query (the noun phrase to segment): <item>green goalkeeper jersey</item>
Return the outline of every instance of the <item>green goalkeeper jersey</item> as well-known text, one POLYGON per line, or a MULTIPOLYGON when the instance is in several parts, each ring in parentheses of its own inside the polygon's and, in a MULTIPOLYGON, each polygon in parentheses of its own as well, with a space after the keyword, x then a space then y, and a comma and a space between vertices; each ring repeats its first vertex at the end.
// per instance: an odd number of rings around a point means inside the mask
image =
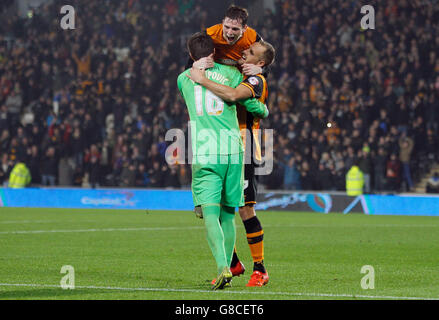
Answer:
MULTIPOLYGON (((190 124, 193 156, 218 155, 222 155, 235 154, 244 152, 237 116, 236 107, 235 103, 226 102, 204 87, 194 82, 185 75, 190 72, 190 68, 179 75, 177 82, 178 88, 184 99, 187 106, 190 118, 190 124)), ((207 78, 215 82, 235 88, 242 82, 243 77, 236 67, 228 66, 215 63, 214 67, 207 69, 205 74, 207 78)), ((255 98, 251 98, 240 102, 244 107, 256 117, 263 118, 268 117, 268 110, 266 106, 255 98)))

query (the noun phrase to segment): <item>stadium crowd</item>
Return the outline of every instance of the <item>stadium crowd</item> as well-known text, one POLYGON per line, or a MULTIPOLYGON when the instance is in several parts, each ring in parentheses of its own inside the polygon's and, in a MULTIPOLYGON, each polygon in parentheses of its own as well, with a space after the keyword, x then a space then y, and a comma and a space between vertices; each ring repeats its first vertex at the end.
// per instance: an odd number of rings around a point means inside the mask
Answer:
MULTIPOLYGON (((187 129, 188 117, 185 106, 176 89, 176 78, 187 63, 186 37, 220 21, 227 6, 200 0, 171 0, 87 1, 79 0, 74 4, 76 11, 76 30, 64 30, 59 27, 61 1, 56 1, 37 10, 31 19, 14 16, 3 17, 0 30, 0 183, 6 182, 15 161, 24 161, 30 170, 33 184, 71 186, 169 187, 173 188, 190 187, 190 164, 168 165, 165 159, 165 131, 174 128, 187 129)), ((365 177, 365 192, 412 191, 415 182, 438 160, 439 107, 439 2, 435 0, 370 1, 375 9, 375 30, 360 30, 360 2, 335 0, 276 0, 274 10, 266 9, 260 20, 249 18, 249 24, 276 48, 276 61, 270 68, 268 76, 270 117, 262 122, 262 127, 274 130, 274 166, 272 174, 260 177, 260 183, 267 189, 308 190, 344 190, 346 172, 357 159, 365 177)))

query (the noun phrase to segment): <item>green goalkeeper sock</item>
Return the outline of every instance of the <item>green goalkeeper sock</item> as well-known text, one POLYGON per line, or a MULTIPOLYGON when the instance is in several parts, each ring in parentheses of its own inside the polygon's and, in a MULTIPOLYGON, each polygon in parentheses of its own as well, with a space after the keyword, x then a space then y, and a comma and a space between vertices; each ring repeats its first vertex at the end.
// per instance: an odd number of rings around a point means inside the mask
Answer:
POLYGON ((220 274, 224 268, 224 267, 229 266, 226 256, 224 241, 224 235, 223 230, 220 223, 220 218, 221 208, 219 204, 210 204, 208 205, 202 205, 203 215, 206 228, 207 232, 207 237, 208 243, 217 264, 218 274, 220 274))
POLYGON ((222 206, 220 213, 220 221, 224 236, 224 240, 225 252, 227 261, 227 265, 230 267, 235 245, 236 237, 235 214, 235 208, 231 207, 222 206))

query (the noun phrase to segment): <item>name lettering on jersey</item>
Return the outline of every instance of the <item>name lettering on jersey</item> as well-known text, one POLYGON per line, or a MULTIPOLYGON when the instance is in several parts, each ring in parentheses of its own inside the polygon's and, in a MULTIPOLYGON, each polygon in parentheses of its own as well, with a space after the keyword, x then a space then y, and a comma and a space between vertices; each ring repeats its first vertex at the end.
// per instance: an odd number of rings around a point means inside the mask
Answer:
POLYGON ((225 77, 221 74, 217 72, 208 70, 206 70, 206 77, 211 80, 215 80, 219 82, 219 83, 224 85, 225 83, 229 81, 229 79, 225 77))

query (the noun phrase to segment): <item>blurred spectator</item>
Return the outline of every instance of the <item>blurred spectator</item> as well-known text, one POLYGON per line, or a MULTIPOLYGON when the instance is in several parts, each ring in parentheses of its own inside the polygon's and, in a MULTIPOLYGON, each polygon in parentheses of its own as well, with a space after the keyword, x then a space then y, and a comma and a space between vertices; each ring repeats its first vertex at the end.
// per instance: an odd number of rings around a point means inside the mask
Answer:
POLYGON ((358 165, 359 165, 359 160, 355 158, 353 162, 353 164, 349 170, 346 175, 346 192, 348 196, 357 196, 363 194, 364 184, 364 178, 363 174, 358 165))
POLYGON ((20 113, 22 108, 23 99, 21 91, 18 83, 16 83, 10 94, 7 97, 5 103, 8 112, 10 117, 9 121, 11 126, 14 127, 18 124, 19 120, 20 113))
POLYGON ((410 164, 411 158, 411 154, 413 149, 414 143, 412 139, 402 134, 400 138, 399 139, 399 149, 400 147, 399 159, 401 162, 402 166, 403 178, 405 182, 407 187, 407 191, 412 191, 413 187, 413 184, 411 176, 410 164))
POLYGON ((343 162, 340 167, 336 169, 334 164, 330 164, 329 169, 330 169, 334 185, 332 186, 332 190, 340 191, 344 191, 346 186, 345 181, 346 171, 343 162))
POLYGON ((300 178, 302 190, 313 190, 313 186, 312 179, 308 162, 303 162, 300 169, 300 178))
POLYGON ((127 162, 124 162, 122 171, 121 176, 120 186, 123 187, 135 187, 136 179, 136 168, 134 163, 126 161, 127 162))
POLYGON ((358 164, 359 168, 363 174, 364 180, 364 193, 369 194, 371 191, 371 181, 372 165, 372 161, 369 152, 369 148, 370 147, 366 146, 364 148, 359 150, 358 153, 358 164))
POLYGON ((10 173, 12 170, 12 161, 11 161, 8 159, 8 155, 5 153, 3 153, 1 157, 0 174, 0 185, 7 185, 7 182, 9 178, 10 173))
POLYGON ((149 183, 149 179, 148 174, 147 174, 145 165, 142 163, 140 163, 137 170, 136 175, 136 184, 135 182, 136 187, 147 187, 149 183))
POLYGON ((18 188, 25 188, 31 181, 31 176, 29 170, 25 164, 21 160, 23 159, 17 159, 17 162, 11 171, 8 183, 8 187, 17 189, 18 188))
POLYGON ((29 151, 27 155, 27 160, 26 162, 30 165, 28 165, 32 179, 32 184, 40 184, 41 182, 41 163, 39 151, 37 145, 33 145, 28 149, 29 151))
POLYGON ((286 164, 282 163, 283 162, 280 163, 284 171, 283 185, 283 189, 290 190, 300 190, 300 173, 295 163, 295 158, 291 157, 286 164))
POLYGON ((0 132, 2 132, 4 130, 8 130, 9 126, 9 124, 8 109, 6 105, 1 105, 0 108, 0 132))
POLYGON ((43 157, 42 162, 42 168, 41 172, 42 176, 42 185, 47 186, 55 186, 56 182, 56 178, 58 167, 58 161, 55 149, 55 147, 51 146, 50 146, 43 157))
POLYGON ((386 174, 387 184, 388 190, 395 191, 393 192, 398 192, 400 188, 401 178, 401 163, 396 154, 393 152, 390 156, 390 160, 389 158, 386 165, 386 174))
POLYGON ((149 169, 148 173, 149 179, 150 177, 150 182, 149 186, 153 188, 158 188, 163 187, 163 182, 164 178, 163 174, 166 170, 166 167, 162 166, 161 167, 159 161, 154 161, 151 168, 149 169))
POLYGON ((181 186, 179 179, 178 172, 178 167, 175 165, 173 165, 169 167, 169 168, 164 174, 164 187, 173 188, 180 188, 181 186))
POLYGON ((100 161, 101 155, 96 144, 91 144, 89 151, 88 149, 84 157, 84 159, 85 170, 88 174, 89 180, 89 182, 92 188, 98 187, 100 184, 100 180, 101 166, 100 161))
POLYGON ((318 164, 318 169, 316 173, 316 177, 315 181, 316 185, 315 186, 315 190, 328 190, 335 189, 335 185, 332 178, 331 171, 322 163, 318 164))
POLYGON ((426 190, 427 193, 439 193, 439 172, 435 172, 432 177, 430 177, 427 183, 426 190))
POLYGON ((377 155, 373 158, 372 163, 373 163, 374 179, 374 190, 378 192, 384 191, 387 184, 386 181, 387 160, 387 156, 383 147, 379 147, 377 155))
POLYGON ((58 166, 58 185, 61 186, 72 186, 73 184, 73 169, 71 165, 69 163, 68 158, 64 157, 60 159, 58 166))

